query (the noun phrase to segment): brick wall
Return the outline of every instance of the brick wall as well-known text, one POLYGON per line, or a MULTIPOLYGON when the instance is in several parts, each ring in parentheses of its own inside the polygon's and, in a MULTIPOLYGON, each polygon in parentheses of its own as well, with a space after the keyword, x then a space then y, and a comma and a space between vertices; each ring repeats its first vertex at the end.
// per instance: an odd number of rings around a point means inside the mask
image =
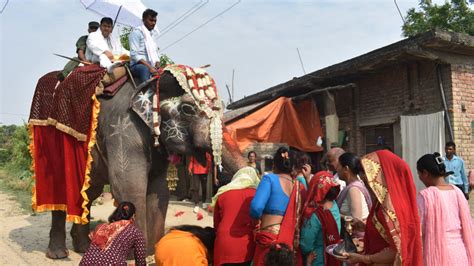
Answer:
POLYGON ((454 138, 457 148, 457 153, 464 159, 467 169, 474 169, 474 139, 472 133, 471 124, 474 119, 474 64, 469 65, 452 65, 451 68, 452 94, 450 95, 452 98, 452 102, 450 102, 451 115, 454 134, 454 138))
MULTIPOLYGON (((466 171, 473 170, 474 172, 474 133, 471 127, 474 120, 474 64, 469 64, 457 65, 451 65, 450 79, 452 84, 449 105, 450 113, 452 120, 454 135, 454 140, 456 144, 458 154, 465 162, 466 171)), ((471 216, 474 217, 474 192, 471 192, 470 197, 470 202, 471 216)))
MULTIPOLYGON (((436 65, 431 62, 418 61, 420 62, 404 63, 381 70, 380 72, 363 76, 354 81, 359 87, 353 91, 347 90, 339 91, 335 93, 336 97, 337 112, 340 119, 340 129, 344 129, 348 130, 350 140, 346 149, 362 156, 365 152, 365 143, 363 129, 357 125, 372 125, 390 123, 396 120, 401 115, 420 114, 424 114, 436 112, 443 110, 439 87, 436 75, 436 65)), ((450 70, 449 66, 442 68, 443 76, 449 77, 450 70)), ((450 79, 444 80, 445 90, 450 91, 450 79)))
POLYGON ((257 161, 261 163, 262 170, 265 170, 267 166, 267 168, 271 168, 273 166, 271 165, 266 166, 265 163, 265 159, 268 158, 273 158, 274 153, 278 150, 277 149, 283 146, 288 147, 288 145, 283 143, 253 143, 243 151, 242 155, 243 153, 244 158, 247 158, 248 154, 248 152, 253 151, 257 152, 257 161))
MULTIPOLYGON (((348 130, 350 141, 345 149, 360 155, 365 153, 363 128, 357 126, 358 124, 373 121, 381 123, 385 120, 388 121, 401 115, 424 114, 436 112, 443 110, 443 106, 435 64, 431 62, 415 62, 388 68, 378 73, 364 76, 354 81, 358 86, 356 91, 345 90, 336 92, 336 106, 340 121, 340 129, 348 130)), ((464 160, 466 164, 466 170, 474 169, 474 133, 471 127, 474 120, 474 64, 440 65, 443 86, 454 133, 454 140, 457 145, 457 152, 464 160)), ((472 192, 470 202, 471 214, 474 218, 474 192, 472 192)), ((446 124, 446 139, 450 138, 446 124)))

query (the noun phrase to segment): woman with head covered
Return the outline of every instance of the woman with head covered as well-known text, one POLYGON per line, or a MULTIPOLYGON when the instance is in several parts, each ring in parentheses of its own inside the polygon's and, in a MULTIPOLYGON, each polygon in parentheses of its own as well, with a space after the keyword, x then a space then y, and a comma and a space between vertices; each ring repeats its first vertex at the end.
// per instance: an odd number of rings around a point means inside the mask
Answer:
POLYGON ((335 201, 340 191, 340 185, 334 181, 332 173, 325 171, 320 171, 314 175, 309 184, 307 199, 304 206, 303 213, 303 217, 300 242, 300 247, 303 255, 307 258, 310 253, 314 253, 315 259, 312 263, 313 266, 320 265, 342 265, 342 263, 325 252, 327 246, 338 243, 340 239, 341 219, 338 206, 335 201))
POLYGON ((250 204, 255 194, 256 188, 258 186, 259 180, 257 173, 253 167, 244 167, 237 172, 233 177, 230 183, 220 188, 212 200, 211 206, 214 207, 214 227, 216 231, 216 235, 214 255, 214 265, 224 265, 229 264, 250 265, 255 249, 255 243, 253 239, 253 231, 255 228, 255 224, 252 220, 249 214, 250 204))
MULTIPOLYGON (((365 174, 360 176, 372 194, 373 204, 365 225, 364 254, 346 253, 346 263, 361 263, 362 265, 381 264, 404 265, 422 265, 421 227, 416 202, 416 191, 412 174, 406 162, 388 150, 381 150, 365 155, 361 161, 365 174)), ((357 220, 353 225, 357 228, 363 227, 362 222, 357 220)))

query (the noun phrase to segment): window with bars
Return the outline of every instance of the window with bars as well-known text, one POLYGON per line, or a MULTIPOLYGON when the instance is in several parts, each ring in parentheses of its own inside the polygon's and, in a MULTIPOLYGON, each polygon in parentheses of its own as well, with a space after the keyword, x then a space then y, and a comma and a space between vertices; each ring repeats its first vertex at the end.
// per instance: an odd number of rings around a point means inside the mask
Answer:
POLYGON ((382 124, 384 125, 368 126, 363 128, 365 144, 365 154, 375 151, 383 149, 389 149, 393 151, 394 147, 393 124, 382 124))

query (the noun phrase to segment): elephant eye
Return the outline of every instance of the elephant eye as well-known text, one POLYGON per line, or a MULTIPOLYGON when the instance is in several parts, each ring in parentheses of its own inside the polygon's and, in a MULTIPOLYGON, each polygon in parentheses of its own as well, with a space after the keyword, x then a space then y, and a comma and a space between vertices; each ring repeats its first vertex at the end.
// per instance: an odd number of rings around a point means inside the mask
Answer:
POLYGON ((182 104, 181 106, 181 110, 182 114, 186 115, 187 116, 195 116, 196 114, 196 112, 195 107, 189 104, 182 104))

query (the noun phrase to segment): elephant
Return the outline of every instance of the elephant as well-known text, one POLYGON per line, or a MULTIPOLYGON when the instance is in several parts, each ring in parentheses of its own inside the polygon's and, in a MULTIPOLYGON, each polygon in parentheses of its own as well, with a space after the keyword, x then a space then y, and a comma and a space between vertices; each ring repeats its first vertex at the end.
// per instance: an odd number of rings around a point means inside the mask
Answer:
MULTIPOLYGON (((135 204, 137 210, 135 222, 145 235, 148 255, 153 254, 154 245, 164 234, 165 219, 169 200, 169 192, 166 179, 169 154, 192 155, 203 162, 206 152, 212 152, 209 129, 209 119, 198 111, 192 97, 182 89, 172 74, 165 71, 159 81, 160 90, 159 97, 161 102, 160 113, 162 119, 160 128, 159 147, 154 147, 152 131, 131 108, 131 99, 145 84, 141 84, 137 90, 131 80, 127 81, 112 98, 99 98, 101 107, 96 132, 96 143, 92 151, 92 165, 90 187, 86 192, 89 199, 89 209, 94 200, 99 197, 105 184, 110 184, 112 195, 118 201, 129 201, 135 204), (166 104, 169 99, 173 100, 166 104)), ((65 220, 66 216, 65 212, 59 211, 52 211, 52 222, 48 249, 46 253, 47 257, 55 259, 67 257, 65 220)), ((234 145, 224 142, 222 146, 222 166, 232 174, 246 164, 238 148, 234 145)), ((73 241, 73 247, 76 252, 85 252, 91 242, 88 237, 89 225, 73 224, 70 234, 73 241)))

